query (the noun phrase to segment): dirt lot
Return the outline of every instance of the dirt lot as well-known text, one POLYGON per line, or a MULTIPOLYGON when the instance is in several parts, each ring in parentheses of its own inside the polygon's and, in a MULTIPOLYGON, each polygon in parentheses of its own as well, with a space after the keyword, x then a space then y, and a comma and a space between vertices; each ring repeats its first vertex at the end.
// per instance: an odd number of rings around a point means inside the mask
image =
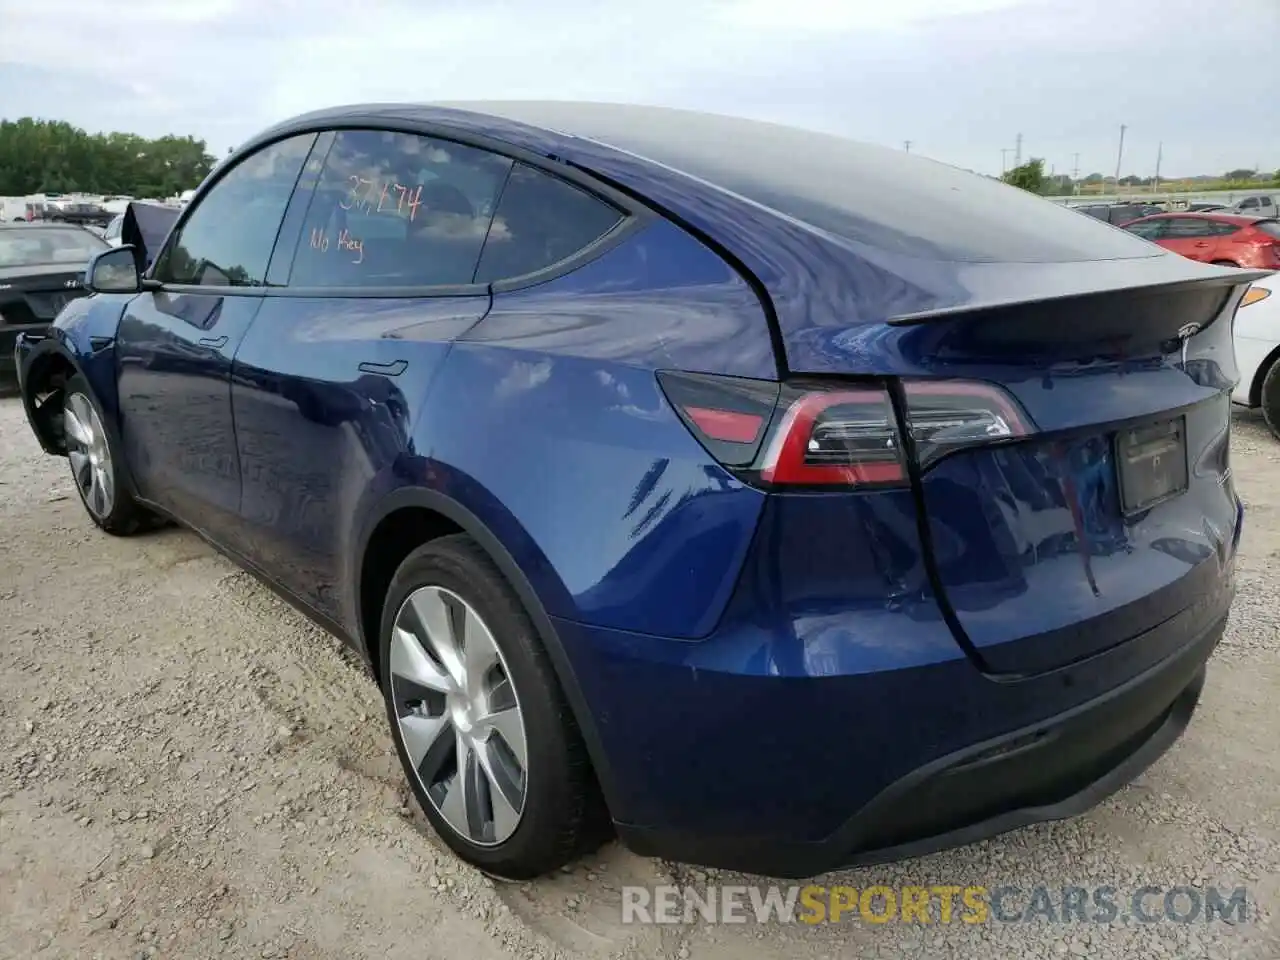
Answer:
MULTIPOLYGON (((1280 598, 1272 567, 1280 553, 1280 450, 1253 416, 1239 416, 1232 458, 1248 510, 1237 607, 1197 717, 1186 737, 1138 782, 1085 818, 1026 830, 980 845, 890 867, 853 871, 823 881, 862 888, 875 883, 1062 885, 1245 885, 1254 899, 1247 923, 900 924, 622 926, 619 886, 708 880, 703 872, 635 857, 614 845, 548 882, 498 887, 452 858, 408 808, 374 686, 337 644, 191 535, 175 529, 124 541, 98 533, 83 514, 62 461, 41 456, 13 399, 0 404, 0 957, 275 958, 690 958, 712 960, 824 957, 1280 957, 1280 939, 1269 915, 1280 889, 1280 598)), ((712 882, 752 882, 717 874, 712 882)))

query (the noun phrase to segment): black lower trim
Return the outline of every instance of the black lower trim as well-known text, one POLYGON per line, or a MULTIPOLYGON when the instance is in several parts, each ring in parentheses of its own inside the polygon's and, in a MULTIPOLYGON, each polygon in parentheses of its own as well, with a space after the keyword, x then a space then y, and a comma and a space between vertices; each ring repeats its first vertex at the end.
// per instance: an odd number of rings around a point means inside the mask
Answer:
POLYGON ((883 863, 976 842, 1029 824, 1081 815, 1134 779, 1165 753, 1186 728, 1197 705, 1206 675, 1205 663, 1221 637, 1226 622, 1221 622, 1179 653, 1105 695, 1052 718, 927 763, 879 793, 829 838, 818 843, 755 837, 692 836, 617 823, 619 838, 638 854, 784 878, 804 878, 842 867, 883 863))

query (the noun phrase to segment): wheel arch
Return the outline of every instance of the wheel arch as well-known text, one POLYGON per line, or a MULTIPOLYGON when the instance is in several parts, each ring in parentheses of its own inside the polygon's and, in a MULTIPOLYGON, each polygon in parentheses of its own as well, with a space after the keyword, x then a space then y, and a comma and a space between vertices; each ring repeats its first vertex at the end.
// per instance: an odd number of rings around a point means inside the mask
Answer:
POLYGON ((471 537, 494 563, 515 592, 528 615, 547 653, 586 746, 599 785, 609 809, 615 809, 613 781, 601 739, 565 648, 540 597, 510 551, 476 514, 463 504, 441 492, 423 487, 402 487, 385 496, 364 522, 356 547, 352 596, 355 604, 355 628, 359 651, 371 668, 380 685, 377 623, 381 620, 381 600, 375 609, 364 583, 371 545, 376 547, 378 530, 396 529, 399 520, 423 512, 431 518, 428 523, 436 536, 463 533, 471 537))
POLYGON ((25 413, 41 447, 49 455, 65 455, 65 441, 53 415, 61 410, 60 392, 67 381, 78 375, 84 377, 84 372, 78 358, 59 339, 47 338, 35 343, 24 365, 21 382, 21 395, 25 413))

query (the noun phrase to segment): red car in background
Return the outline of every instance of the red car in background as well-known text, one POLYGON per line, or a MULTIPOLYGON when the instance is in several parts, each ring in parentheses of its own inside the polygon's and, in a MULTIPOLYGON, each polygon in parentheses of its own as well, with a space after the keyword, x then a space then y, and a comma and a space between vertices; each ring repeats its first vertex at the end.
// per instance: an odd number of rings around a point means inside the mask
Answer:
POLYGON ((1123 225, 1123 229, 1191 259, 1223 265, 1274 270, 1280 269, 1280 220, 1253 216, 1216 213, 1166 213, 1141 218, 1123 225))

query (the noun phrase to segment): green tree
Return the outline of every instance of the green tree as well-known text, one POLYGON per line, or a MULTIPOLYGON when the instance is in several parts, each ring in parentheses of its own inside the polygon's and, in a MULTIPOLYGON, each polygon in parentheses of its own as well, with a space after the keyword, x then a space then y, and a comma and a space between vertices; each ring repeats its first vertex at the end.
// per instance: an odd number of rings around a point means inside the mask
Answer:
POLYGON ((1009 170, 1001 177, 1005 182, 1033 193, 1041 193, 1044 183, 1044 160, 1040 158, 1032 158, 1027 163, 1009 170))
POLYGON ((0 195, 17 196, 40 193, 72 193, 121 194, 142 197, 166 197, 197 186, 214 166, 215 158, 209 154, 204 140, 171 135, 152 140, 128 133, 90 134, 65 122, 28 118, 0 121, 0 195))
POLYGON ((1250 169, 1240 168, 1226 172, 1224 179, 1231 181, 1249 180, 1253 178, 1257 171, 1250 169))

